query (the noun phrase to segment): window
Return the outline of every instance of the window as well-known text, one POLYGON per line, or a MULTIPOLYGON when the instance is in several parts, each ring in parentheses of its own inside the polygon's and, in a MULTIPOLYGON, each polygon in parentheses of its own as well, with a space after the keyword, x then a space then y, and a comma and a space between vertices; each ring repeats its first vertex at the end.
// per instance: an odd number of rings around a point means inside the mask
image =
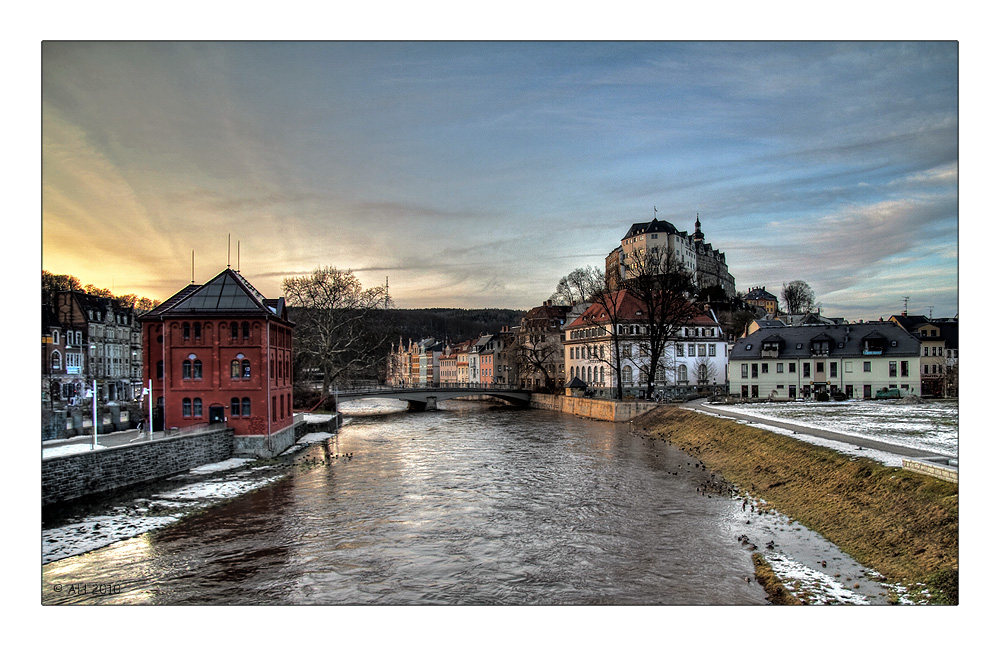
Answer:
POLYGON ((741 377, 745 379, 746 378, 748 378, 748 364, 742 362, 741 367, 741 377))
POLYGON ((192 363, 190 359, 185 359, 182 363, 182 379, 192 379, 192 363))
POLYGON ((810 363, 807 362, 802 365, 803 369, 802 374, 803 378, 809 378, 811 369, 810 363))
POLYGON ((776 365, 776 372, 779 373, 783 373, 784 371, 784 364, 780 362, 779 361, 776 365))
POLYGON ((903 377, 909 377, 908 361, 900 361, 901 375, 903 377))
POLYGON ((821 362, 816 362, 815 370, 817 374, 818 373, 824 372, 825 370, 824 362, 819 361, 821 362))
POLYGON ((61 360, 61 354, 57 351, 52 352, 52 363, 51 368, 56 371, 61 370, 62 363, 61 360))
POLYGON ((622 370, 622 379, 625 384, 632 384, 632 370, 631 366, 624 366, 622 370))
POLYGON ((248 322, 242 322, 242 336, 243 340, 250 340, 250 328, 248 322))
POLYGON ((238 359, 234 359, 231 363, 231 368, 230 372, 231 379, 236 380, 241 378, 241 372, 240 363, 238 359))
POLYGON ((683 357, 685 356, 684 351, 684 345, 682 344, 677 344, 676 347, 676 352, 678 357, 683 357))
POLYGON ((162 380, 163 378, 164 366, 164 362, 161 360, 157 362, 156 371, 156 375, 158 380, 162 380))
POLYGON ((716 345, 711 343, 708 347, 708 356, 713 357, 717 356, 716 355, 716 345))
POLYGON ((706 356, 706 344, 698 344, 697 348, 698 354, 698 356, 702 357, 706 356))
POLYGON ((889 378, 897 377, 897 361, 889 361, 889 378))
POLYGON ((186 322, 182 324, 182 335, 184 340, 186 341, 190 339, 190 324, 186 322))
POLYGON ((193 379, 202 379, 203 377, 202 368, 202 364, 201 360, 193 360, 193 379))
POLYGON ((231 339, 235 341, 238 337, 238 326, 236 322, 232 322, 230 326, 231 339))
POLYGON ((243 359, 242 364, 242 379, 251 379, 251 365, 249 359, 243 359))
POLYGON ((182 402, 182 415, 185 417, 191 417, 192 411, 192 402, 190 398, 184 398, 182 402))
POLYGON ((202 336, 202 325, 199 321, 194 324, 194 337, 196 340, 200 340, 202 336))
POLYGON ((193 413, 194 417, 202 417, 202 398, 195 398, 193 401, 193 413))
POLYGON ((768 374, 769 372, 769 364, 765 363, 761 363, 761 374, 768 374))
POLYGON ((863 364, 863 372, 871 372, 871 362, 869 361, 864 361, 863 364))
POLYGON ((830 377, 832 378, 836 378, 838 372, 837 368, 838 368, 837 364, 834 362, 830 362, 829 368, 830 370, 830 377))
POLYGON ((230 407, 231 411, 231 415, 236 416, 240 416, 240 399, 235 397, 231 399, 230 407))
POLYGON ((756 363, 752 363, 751 366, 751 378, 757 378, 758 376, 758 364, 756 363))
MULTIPOLYGON (((678 379, 678 383, 687 383, 688 379, 688 370, 686 365, 682 364, 683 365, 678 366, 677 371, 678 379)), ((747 365, 743 363, 744 367, 747 365)))
POLYGON ((242 416, 247 417, 251 415, 251 399, 245 396, 242 400, 242 416))
POLYGON ((695 344, 692 343, 687 345, 688 356, 696 356, 695 344))

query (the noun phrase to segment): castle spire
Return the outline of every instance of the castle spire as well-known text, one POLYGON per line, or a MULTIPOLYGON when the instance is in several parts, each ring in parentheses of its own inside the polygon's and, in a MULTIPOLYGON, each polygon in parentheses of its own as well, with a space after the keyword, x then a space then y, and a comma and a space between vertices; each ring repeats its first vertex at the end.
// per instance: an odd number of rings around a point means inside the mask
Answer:
POLYGON ((704 242, 704 235, 701 230, 700 215, 696 213, 696 218, 695 231, 692 239, 696 242, 704 242))

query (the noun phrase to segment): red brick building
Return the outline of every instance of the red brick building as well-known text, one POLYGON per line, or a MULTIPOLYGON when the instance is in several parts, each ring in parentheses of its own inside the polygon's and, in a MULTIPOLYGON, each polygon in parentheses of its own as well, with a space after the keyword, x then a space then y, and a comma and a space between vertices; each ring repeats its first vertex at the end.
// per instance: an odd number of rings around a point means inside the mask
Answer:
POLYGON ((233 429, 238 449, 242 436, 253 445, 252 436, 272 450, 272 435, 292 427, 292 352, 293 324, 289 321, 283 299, 266 299, 237 272, 228 268, 203 285, 190 284, 150 312, 141 317, 145 374, 144 383, 151 381, 154 400, 154 430, 203 426, 223 422, 233 429))

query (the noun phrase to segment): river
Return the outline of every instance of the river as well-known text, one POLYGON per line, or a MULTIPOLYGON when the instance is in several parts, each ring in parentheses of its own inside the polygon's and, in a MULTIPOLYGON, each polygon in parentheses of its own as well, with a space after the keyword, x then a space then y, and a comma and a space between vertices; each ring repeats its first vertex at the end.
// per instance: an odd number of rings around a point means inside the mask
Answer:
MULTIPOLYGON (((444 605, 481 604, 753 605, 767 603, 762 589, 755 581, 749 548, 736 537, 747 532, 762 545, 766 535, 780 545, 800 541, 809 532, 783 519, 758 519, 739 500, 705 485, 715 481, 694 459, 666 445, 632 433, 627 425, 586 420, 558 413, 452 401, 423 413, 395 412, 390 404, 358 405, 339 434, 298 454, 289 476, 153 532, 43 566, 43 604, 297 605, 318 604, 444 605)), ((806 541, 819 559, 844 559, 814 537, 806 541)))

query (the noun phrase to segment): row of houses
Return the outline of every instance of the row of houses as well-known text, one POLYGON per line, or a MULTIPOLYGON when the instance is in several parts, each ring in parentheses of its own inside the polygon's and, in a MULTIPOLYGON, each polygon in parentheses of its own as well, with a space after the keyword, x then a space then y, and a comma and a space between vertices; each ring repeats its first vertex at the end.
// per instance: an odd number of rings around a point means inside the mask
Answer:
POLYGON ((718 288, 728 296, 735 295, 735 283, 725 263, 725 255, 707 244, 698 218, 693 236, 678 230, 671 223, 655 220, 633 224, 606 262, 606 283, 617 290, 610 302, 557 305, 549 301, 527 312, 519 326, 458 343, 428 339, 395 345, 389 359, 389 380, 398 385, 423 386, 441 384, 500 385, 596 397, 645 396, 651 378, 655 397, 682 397, 694 393, 727 395, 745 399, 792 399, 818 397, 871 398, 891 391, 902 396, 957 396, 958 337, 957 319, 932 319, 904 314, 875 322, 849 322, 815 313, 781 314, 777 299, 763 287, 753 287, 741 298, 760 315, 738 338, 726 338, 716 315, 707 304, 674 330, 655 366, 652 361, 647 320, 642 307, 622 286, 628 279, 630 266, 655 249, 674 257, 693 278, 698 289, 718 288))
MULTIPOLYGON (((407 387, 454 385, 485 387, 513 387, 537 391, 560 392, 568 389, 577 394, 610 397, 619 384, 617 366, 621 364, 621 385, 626 396, 641 396, 646 390, 646 377, 650 369, 646 323, 638 303, 622 289, 616 295, 618 311, 633 313, 616 317, 616 332, 600 304, 586 303, 563 306, 547 302, 528 311, 519 325, 457 343, 427 339, 394 345, 388 360, 388 384, 407 387)), ((720 324, 711 309, 706 309, 681 327, 668 345, 665 355, 653 370, 657 395, 667 397, 696 391, 721 393, 727 381, 727 344, 720 324)))

